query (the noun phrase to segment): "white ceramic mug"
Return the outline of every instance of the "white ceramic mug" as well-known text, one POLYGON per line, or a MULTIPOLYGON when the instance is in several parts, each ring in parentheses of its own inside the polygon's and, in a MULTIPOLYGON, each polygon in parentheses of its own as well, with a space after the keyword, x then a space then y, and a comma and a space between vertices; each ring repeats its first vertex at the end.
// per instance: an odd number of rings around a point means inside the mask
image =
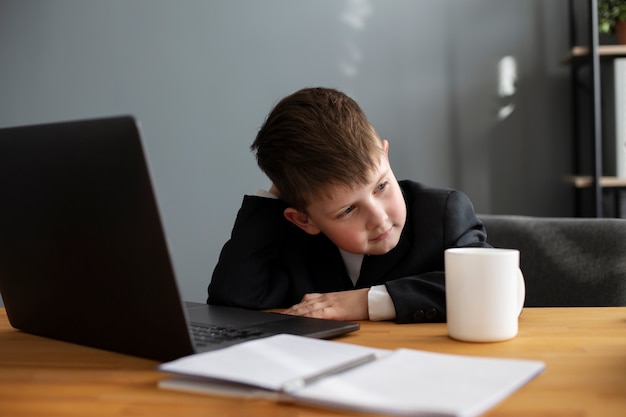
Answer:
POLYGON ((525 284, 523 275, 519 267, 519 251, 514 249, 482 248, 453 248, 445 251, 445 274, 448 335, 454 339, 473 342, 492 342, 510 339, 518 334, 518 319, 523 307, 525 296, 525 284))

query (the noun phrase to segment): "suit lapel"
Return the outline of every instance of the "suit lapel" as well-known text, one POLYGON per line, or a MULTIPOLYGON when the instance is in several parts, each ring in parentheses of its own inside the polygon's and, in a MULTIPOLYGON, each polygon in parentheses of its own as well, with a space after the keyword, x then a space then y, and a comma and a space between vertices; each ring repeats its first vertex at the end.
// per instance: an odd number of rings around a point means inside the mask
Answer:
POLYGON ((317 287, 326 291, 337 291, 351 289, 353 286, 338 248, 323 234, 320 234, 315 237, 318 242, 316 246, 317 256, 318 262, 312 267, 317 271, 314 275, 317 282, 317 287))

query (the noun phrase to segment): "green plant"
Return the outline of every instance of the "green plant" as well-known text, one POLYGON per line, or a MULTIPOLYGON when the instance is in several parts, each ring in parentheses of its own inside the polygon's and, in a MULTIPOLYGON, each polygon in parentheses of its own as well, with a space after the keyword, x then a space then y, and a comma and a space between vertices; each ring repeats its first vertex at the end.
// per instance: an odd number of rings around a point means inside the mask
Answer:
POLYGON ((626 21, 626 0, 598 0, 598 28, 600 33, 613 34, 615 30, 616 23, 626 21))

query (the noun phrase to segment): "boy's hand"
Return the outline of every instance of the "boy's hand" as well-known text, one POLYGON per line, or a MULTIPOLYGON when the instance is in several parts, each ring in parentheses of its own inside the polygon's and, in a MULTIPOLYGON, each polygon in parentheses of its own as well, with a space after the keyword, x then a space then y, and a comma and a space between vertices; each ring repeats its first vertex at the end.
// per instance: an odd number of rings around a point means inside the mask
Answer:
POLYGON ((362 289, 327 293, 316 293, 306 294, 300 303, 293 306, 282 313, 286 314, 318 318, 348 321, 369 319, 368 308, 368 294, 369 288, 362 289))

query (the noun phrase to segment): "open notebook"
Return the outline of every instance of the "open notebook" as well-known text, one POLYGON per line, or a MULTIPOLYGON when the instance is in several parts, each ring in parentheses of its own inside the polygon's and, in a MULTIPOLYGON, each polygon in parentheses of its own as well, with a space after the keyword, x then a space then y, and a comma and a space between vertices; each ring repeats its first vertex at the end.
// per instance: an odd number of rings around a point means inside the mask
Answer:
POLYGON ((415 416, 476 416, 486 411, 541 373, 545 367, 543 362, 529 360, 486 358, 434 353, 409 349, 383 350, 327 340, 319 340, 290 335, 280 335, 245 343, 217 351, 193 355, 160 365, 158 369, 178 376, 160 381, 160 388, 246 398, 262 398, 358 411, 415 416))

